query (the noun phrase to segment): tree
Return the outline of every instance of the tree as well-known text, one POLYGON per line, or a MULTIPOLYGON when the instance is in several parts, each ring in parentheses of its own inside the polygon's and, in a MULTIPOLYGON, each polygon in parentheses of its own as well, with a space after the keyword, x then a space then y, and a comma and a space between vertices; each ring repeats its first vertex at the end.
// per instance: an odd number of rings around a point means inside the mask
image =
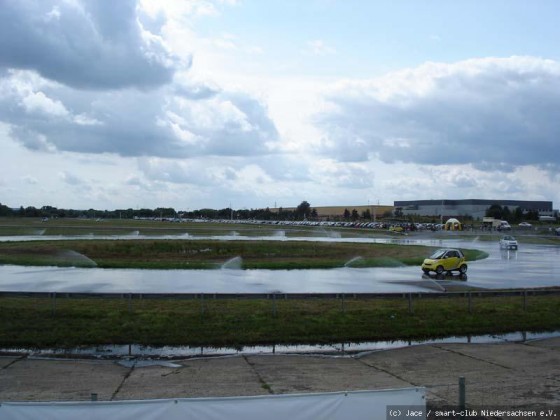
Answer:
POLYGON ((343 214, 343 218, 346 220, 348 220, 350 217, 350 213, 348 209, 345 209, 343 214))
POLYGON ((24 213, 26 217, 41 217, 41 211, 33 206, 26 207, 24 213))
POLYGON ((1 204, 0 205, 0 216, 13 216, 13 211, 8 206, 1 204))
POLYGON ((507 220, 505 221, 511 222, 512 220, 511 212, 509 208, 506 205, 503 209, 502 214, 502 219, 507 220))
POLYGON ((359 219, 359 215, 357 210, 355 209, 352 210, 352 216, 351 214, 352 221, 355 221, 359 219))
POLYGON ((295 212, 296 214, 296 218, 299 219, 305 219, 309 217, 311 212, 311 208, 310 204, 306 201, 302 201, 297 207, 295 212))
POLYGON ((523 218, 523 212, 521 208, 520 207, 516 207, 513 213, 513 218, 515 222, 520 222, 523 218))
POLYGON ((534 220, 534 221, 538 220, 538 218, 539 214, 537 210, 529 210, 526 215, 526 219, 529 220, 534 220))
POLYGON ((176 213, 176 211, 172 208, 167 208, 159 207, 154 210, 156 217, 165 218, 171 218, 175 217, 176 213))
POLYGON ((492 217, 496 219, 502 219, 503 215, 503 210, 501 206, 497 204, 492 204, 486 211, 486 217, 492 217))

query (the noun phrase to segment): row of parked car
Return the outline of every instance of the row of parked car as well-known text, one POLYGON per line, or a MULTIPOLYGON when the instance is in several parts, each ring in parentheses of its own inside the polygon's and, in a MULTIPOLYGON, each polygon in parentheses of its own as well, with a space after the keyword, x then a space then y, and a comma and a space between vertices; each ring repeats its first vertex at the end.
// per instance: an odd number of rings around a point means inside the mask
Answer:
MULTIPOLYGON (((425 231, 438 231, 444 229, 444 224, 438 223, 423 223, 401 222, 363 222, 341 221, 311 221, 307 220, 299 221, 288 221, 258 220, 250 219, 246 220, 232 219, 209 219, 199 218, 195 219, 179 218, 145 218, 135 217, 136 220, 150 220, 172 222, 194 222, 198 223, 211 222, 224 223, 247 224, 273 225, 286 226, 316 226, 341 227, 367 229, 388 229, 394 232, 425 231)), ((512 231, 512 227, 506 222, 495 229, 501 232, 512 231)), ((532 225, 527 222, 520 222, 515 229, 532 229, 532 225)), ((560 235, 560 228, 550 228, 556 235, 560 235)), ((475 229, 475 225, 465 226, 465 229, 475 229)))
MULTIPOLYGON (((210 219, 181 219, 182 222, 206 222, 244 224, 274 225, 281 226, 299 226, 332 227, 339 227, 373 229, 389 229, 397 231, 406 231, 424 229, 428 229, 427 225, 433 226, 432 224, 404 223, 372 222, 359 222, 337 221, 310 221, 306 220, 302 221, 285 221, 263 220, 238 220, 222 219, 218 220, 210 219)), ((441 229, 441 225, 437 226, 441 229)))

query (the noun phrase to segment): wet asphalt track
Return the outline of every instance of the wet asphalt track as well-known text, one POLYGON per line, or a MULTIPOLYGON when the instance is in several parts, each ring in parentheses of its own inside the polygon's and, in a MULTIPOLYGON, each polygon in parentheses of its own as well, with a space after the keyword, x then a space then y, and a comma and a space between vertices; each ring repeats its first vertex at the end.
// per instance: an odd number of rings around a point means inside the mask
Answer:
MULTIPOLYGON (((321 270, 253 270, 226 269, 206 270, 164 270, 28 267, 0 265, 0 291, 30 291, 66 293, 70 292, 155 293, 376 293, 443 291, 448 285, 462 283, 458 276, 438 280, 435 276, 424 276, 419 267, 375 268, 345 268, 321 270)), ((465 241, 450 239, 436 240, 426 239, 334 238, 248 238, 238 236, 221 239, 228 240, 256 239, 265 240, 294 240, 384 242, 481 249, 489 253, 489 257, 483 260, 470 262, 465 284, 485 289, 508 288, 528 288, 560 286, 560 247, 520 243, 518 251, 501 251, 497 242, 479 241, 465 241)))

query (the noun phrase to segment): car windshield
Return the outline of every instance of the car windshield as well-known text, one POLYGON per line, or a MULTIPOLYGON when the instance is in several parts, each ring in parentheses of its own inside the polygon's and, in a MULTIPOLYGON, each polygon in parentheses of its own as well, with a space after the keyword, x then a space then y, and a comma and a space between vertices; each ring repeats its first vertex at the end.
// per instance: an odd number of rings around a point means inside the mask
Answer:
POLYGON ((439 259, 443 257, 447 251, 448 250, 441 249, 436 251, 429 257, 432 259, 439 259))
POLYGON ((510 241, 515 240, 515 238, 511 236, 504 236, 504 240, 506 240, 510 241))

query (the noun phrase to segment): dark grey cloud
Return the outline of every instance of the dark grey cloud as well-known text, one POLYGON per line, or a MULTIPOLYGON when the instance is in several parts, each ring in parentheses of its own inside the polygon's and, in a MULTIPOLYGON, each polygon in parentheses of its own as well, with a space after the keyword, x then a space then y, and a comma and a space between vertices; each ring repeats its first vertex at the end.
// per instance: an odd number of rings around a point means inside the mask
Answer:
MULTIPOLYGON (((205 126, 199 133, 209 139, 208 146, 213 154, 233 156, 246 156, 266 154, 271 150, 266 146, 278 140, 278 134, 275 126, 268 114, 264 105, 256 99, 244 93, 224 93, 220 103, 233 112, 221 122, 221 130, 216 130, 211 126, 205 126)), ((219 108, 216 112, 216 116, 222 112, 219 108)))
POLYGON ((0 120, 10 125, 12 137, 29 149, 47 151, 68 151, 93 154, 112 153, 124 156, 153 156, 177 158, 199 156, 254 156, 270 153, 270 145, 278 140, 278 134, 265 106, 257 100, 242 93, 218 92, 206 99, 191 100, 174 94, 174 86, 164 87, 150 91, 131 89, 112 91, 79 91, 68 87, 46 82, 28 72, 14 71, 8 77, 0 78, 0 120))
MULTIPOLYGON (((138 158, 138 167, 147 179, 182 184, 191 184, 201 186, 223 186, 227 183, 233 183, 241 178, 240 174, 248 167, 258 168, 263 177, 279 182, 305 182, 311 180, 309 165, 299 156, 277 154, 279 155, 243 156, 209 156, 204 159, 193 158, 177 159, 171 159, 148 157, 138 158)), ((336 182, 348 177, 350 173, 336 174, 319 172, 312 174, 323 179, 332 176, 336 182)), ((353 182, 354 188, 357 183, 353 182)))
POLYGON ((34 70, 44 77, 75 88, 94 89, 115 89, 125 87, 153 88, 170 82, 179 63, 177 58, 168 52, 160 40, 142 28, 136 14, 136 0, 101 1, 95 0, 84 0, 72 2, 56 0, 7 0, 0 3, 0 67, 34 70))
POLYGON ((508 170, 517 165, 557 165, 560 146, 560 63, 529 57, 514 57, 505 59, 490 59, 470 60, 453 64, 428 64, 413 70, 390 75, 378 80, 345 84, 328 98, 335 105, 332 110, 316 116, 316 124, 326 132, 324 153, 334 156, 339 160, 358 161, 376 157, 385 162, 409 162, 421 164, 471 164, 483 170, 495 169, 508 170))

